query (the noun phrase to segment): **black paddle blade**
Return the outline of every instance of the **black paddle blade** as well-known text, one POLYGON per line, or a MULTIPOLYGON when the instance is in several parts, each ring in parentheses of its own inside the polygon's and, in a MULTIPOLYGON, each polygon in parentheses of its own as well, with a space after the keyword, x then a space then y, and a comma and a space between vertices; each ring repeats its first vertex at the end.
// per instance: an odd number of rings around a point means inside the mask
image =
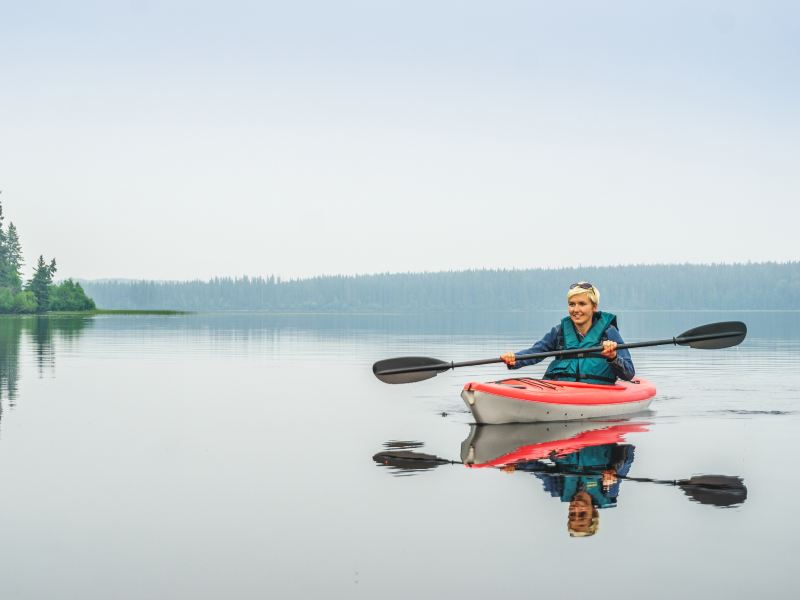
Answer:
POLYGON ((677 484, 689 498, 702 504, 708 504, 720 507, 728 507, 743 504, 747 497, 747 489, 740 477, 719 475, 699 475, 686 480, 678 481, 677 484))
POLYGON ((448 464, 451 462, 436 456, 419 452, 399 450, 401 451, 385 451, 379 452, 373 456, 373 460, 378 464, 400 470, 416 471, 421 470, 431 469, 443 464, 448 464))
POLYGON ((676 338, 676 342, 681 345, 688 346, 699 349, 720 349, 735 346, 741 343, 746 338, 747 330, 745 323, 737 321, 730 322, 720 322, 701 326, 688 330, 676 338))
POLYGON ((386 359, 374 363, 373 370, 374 375, 383 382, 391 384, 401 384, 422 381, 434 377, 440 372, 451 369, 452 364, 438 359, 426 357, 398 357, 400 358, 386 359))

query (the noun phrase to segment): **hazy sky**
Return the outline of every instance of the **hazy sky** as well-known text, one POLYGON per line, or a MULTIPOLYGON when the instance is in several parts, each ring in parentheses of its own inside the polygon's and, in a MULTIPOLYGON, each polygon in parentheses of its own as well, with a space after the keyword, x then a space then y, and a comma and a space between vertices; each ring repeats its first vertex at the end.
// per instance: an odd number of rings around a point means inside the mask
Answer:
POLYGON ((800 4, 793 2, 597 2, 431 0, 158 2, 0 1, 0 202, 19 230, 28 264, 41 253, 58 258, 60 277, 185 279, 237 274, 299 276, 319 274, 655 262, 777 260, 800 259, 800 4))

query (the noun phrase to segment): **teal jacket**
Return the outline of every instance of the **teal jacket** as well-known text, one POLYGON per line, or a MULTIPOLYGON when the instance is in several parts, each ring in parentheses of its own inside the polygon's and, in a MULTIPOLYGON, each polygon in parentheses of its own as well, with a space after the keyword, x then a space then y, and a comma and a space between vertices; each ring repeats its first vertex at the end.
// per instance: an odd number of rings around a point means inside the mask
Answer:
MULTIPOLYGON (((548 369, 544 377, 550 379, 579 381, 592 383, 611 384, 617 379, 630 380, 635 376, 635 371, 629 351, 625 348, 617 351, 617 358, 610 362, 599 356, 595 357, 555 359, 548 369)), ((620 344, 624 343, 616 327, 616 318, 612 313, 595 312, 593 326, 583 339, 576 332, 570 319, 566 317, 546 335, 531 347, 516 353, 517 358, 524 355, 576 347, 585 347, 601 345, 603 340, 611 340, 620 344), (596 333, 600 335, 595 342, 596 333), (590 343, 585 343, 588 338, 590 343)), ((515 365, 508 368, 515 369, 537 363, 544 359, 529 359, 527 360, 517 360, 515 365)))

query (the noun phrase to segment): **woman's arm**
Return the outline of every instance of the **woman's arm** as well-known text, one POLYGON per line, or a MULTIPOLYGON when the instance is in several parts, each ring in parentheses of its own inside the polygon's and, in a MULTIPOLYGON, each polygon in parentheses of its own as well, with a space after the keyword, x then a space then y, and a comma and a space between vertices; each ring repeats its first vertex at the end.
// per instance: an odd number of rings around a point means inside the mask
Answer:
POLYGON ((558 336, 560 332, 560 325, 554 327, 541 339, 535 343, 529 348, 513 353, 507 353, 501 356, 506 363, 509 369, 517 369, 521 367, 536 364, 544 359, 539 359, 517 360, 517 357, 529 354, 552 351, 557 349, 558 336))

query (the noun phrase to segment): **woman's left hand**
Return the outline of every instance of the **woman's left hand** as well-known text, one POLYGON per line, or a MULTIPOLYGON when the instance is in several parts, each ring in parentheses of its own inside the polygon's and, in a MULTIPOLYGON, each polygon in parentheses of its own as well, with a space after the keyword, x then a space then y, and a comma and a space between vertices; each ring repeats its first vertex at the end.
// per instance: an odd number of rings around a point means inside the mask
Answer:
POLYGON ((601 352, 601 356, 605 357, 607 360, 612 361, 616 359, 617 353, 616 349, 617 347, 617 343, 613 341, 607 340, 603 342, 603 351, 601 352))

